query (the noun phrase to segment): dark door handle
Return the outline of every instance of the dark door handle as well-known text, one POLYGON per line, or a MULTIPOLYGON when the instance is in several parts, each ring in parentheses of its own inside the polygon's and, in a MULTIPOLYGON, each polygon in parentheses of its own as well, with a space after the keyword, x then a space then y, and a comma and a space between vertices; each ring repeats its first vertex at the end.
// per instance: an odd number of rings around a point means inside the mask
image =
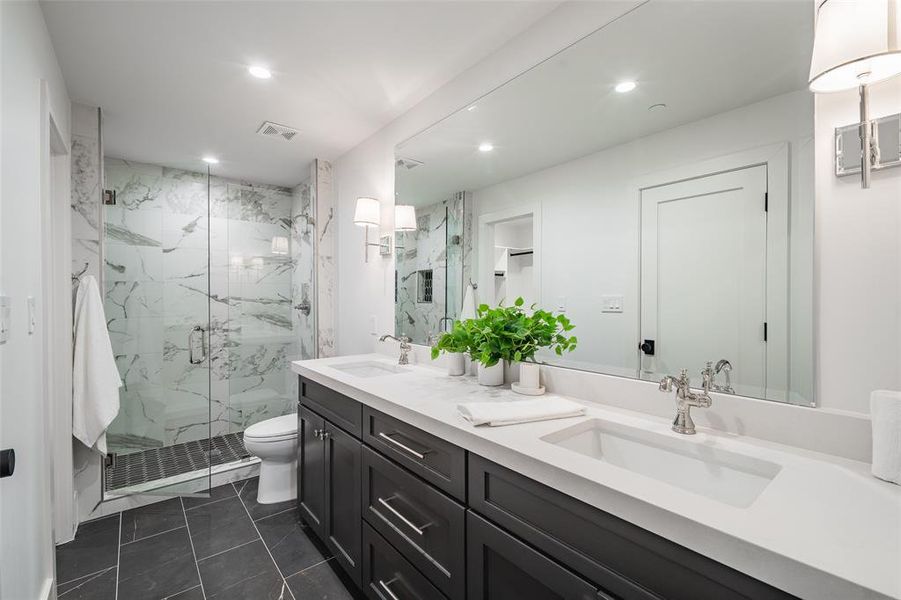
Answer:
POLYGON ((645 354, 651 356, 655 355, 655 341, 651 339, 646 339, 639 345, 639 349, 645 354))
POLYGON ((10 477, 14 473, 15 467, 15 453, 14 449, 3 449, 0 453, 0 478, 10 477))

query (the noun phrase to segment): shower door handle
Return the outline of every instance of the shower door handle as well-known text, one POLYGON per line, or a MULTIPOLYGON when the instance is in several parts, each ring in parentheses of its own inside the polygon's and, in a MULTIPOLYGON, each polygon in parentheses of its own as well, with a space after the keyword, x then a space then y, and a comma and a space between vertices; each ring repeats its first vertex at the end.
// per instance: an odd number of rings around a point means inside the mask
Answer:
POLYGON ((195 365, 201 364, 206 359, 204 329, 200 326, 196 324, 192 329, 188 339, 189 347, 189 363, 195 365), (197 356, 195 351, 198 347, 196 337, 198 333, 200 337, 199 344, 199 359, 197 356))

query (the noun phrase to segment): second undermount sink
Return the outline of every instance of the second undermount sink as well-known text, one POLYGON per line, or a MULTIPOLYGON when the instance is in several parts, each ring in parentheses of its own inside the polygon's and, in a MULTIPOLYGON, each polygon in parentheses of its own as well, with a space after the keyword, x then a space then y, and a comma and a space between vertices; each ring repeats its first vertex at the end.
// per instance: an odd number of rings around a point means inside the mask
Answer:
POLYGON ((680 488, 687 491, 736 507, 745 508, 751 505, 780 471, 780 465, 750 456, 709 446, 702 443, 597 419, 593 419, 541 437, 543 441, 574 451, 589 457, 680 488))
POLYGON ((332 368, 357 377, 376 377, 402 373, 406 372, 401 367, 383 362, 375 361, 365 361, 359 362, 333 365, 332 368))

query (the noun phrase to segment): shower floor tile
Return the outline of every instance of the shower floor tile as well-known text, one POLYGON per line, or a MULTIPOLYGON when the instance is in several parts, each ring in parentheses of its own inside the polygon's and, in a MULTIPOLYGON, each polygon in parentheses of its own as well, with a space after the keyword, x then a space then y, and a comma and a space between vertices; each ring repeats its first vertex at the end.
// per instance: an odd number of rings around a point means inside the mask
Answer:
POLYGON ((325 598, 332 600, 361 600, 363 596, 353 591, 329 552, 304 525, 298 515, 295 502, 273 505, 258 505, 255 500, 256 478, 213 488, 209 498, 175 498, 82 524, 74 541, 57 546, 58 596, 60 600, 309 600, 325 598))
POLYGON ((213 466, 237 461, 250 456, 243 443, 243 433, 232 433, 201 440, 188 442, 126 454, 118 455, 114 465, 106 468, 105 487, 108 492, 149 483, 157 480, 202 470, 206 470, 213 466))

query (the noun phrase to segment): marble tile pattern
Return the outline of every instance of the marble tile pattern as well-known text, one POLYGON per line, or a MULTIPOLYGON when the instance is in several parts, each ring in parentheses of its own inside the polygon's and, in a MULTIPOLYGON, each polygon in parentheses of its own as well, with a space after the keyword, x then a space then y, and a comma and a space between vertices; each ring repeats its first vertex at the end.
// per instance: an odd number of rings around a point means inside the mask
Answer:
POLYGON ((337 307, 337 260, 336 256, 337 248, 335 219, 337 214, 337 208, 332 165, 327 161, 318 159, 313 162, 312 172, 312 202, 316 212, 316 269, 315 284, 317 300, 315 304, 317 312, 317 332, 316 339, 319 357, 335 356, 335 331, 337 307))
POLYGON ((293 411, 297 380, 288 370, 289 361, 308 357, 312 344, 310 327, 297 316, 295 307, 303 293, 312 294, 312 265, 312 236, 308 217, 311 208, 302 191, 262 184, 233 181, 178 169, 109 158, 105 160, 106 187, 117 191, 117 205, 104 207, 104 292, 109 331, 123 383, 120 413, 110 429, 108 440, 114 452, 130 452, 240 431, 258 421, 293 411), (195 325, 209 330, 202 362, 190 364, 189 334, 195 325))
POLYGON ((395 326, 396 333, 406 335, 418 344, 427 344, 430 336, 439 332, 439 321, 446 315, 447 295, 447 233, 449 205, 452 199, 423 207, 417 207, 417 230, 397 234, 395 326), (432 271, 432 302, 419 302, 418 286, 422 271, 432 271))

